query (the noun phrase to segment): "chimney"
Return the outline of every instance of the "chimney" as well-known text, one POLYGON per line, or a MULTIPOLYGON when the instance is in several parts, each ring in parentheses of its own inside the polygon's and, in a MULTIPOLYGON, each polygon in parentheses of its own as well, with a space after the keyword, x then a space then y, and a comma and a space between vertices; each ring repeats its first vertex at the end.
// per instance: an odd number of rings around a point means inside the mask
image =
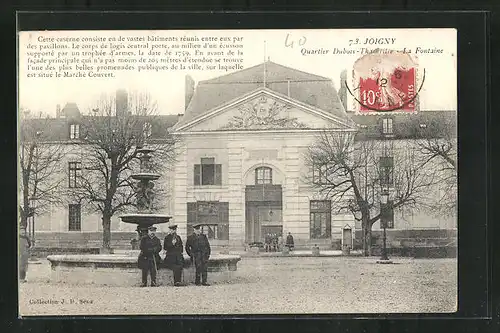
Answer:
POLYGON ((60 118, 61 116, 61 108, 60 104, 57 104, 56 107, 56 118, 60 118))
POLYGON ((192 98, 194 93, 194 89, 195 83, 191 76, 190 75, 186 75, 185 78, 185 110, 186 110, 192 98))
POLYGON ((123 89, 120 89, 116 91, 116 116, 125 116, 128 112, 128 96, 127 91, 123 89))
POLYGON ((347 80, 347 70, 345 69, 341 72, 340 77, 340 87, 338 91, 339 99, 343 106, 345 111, 348 112, 347 107, 347 86, 346 88, 347 80))

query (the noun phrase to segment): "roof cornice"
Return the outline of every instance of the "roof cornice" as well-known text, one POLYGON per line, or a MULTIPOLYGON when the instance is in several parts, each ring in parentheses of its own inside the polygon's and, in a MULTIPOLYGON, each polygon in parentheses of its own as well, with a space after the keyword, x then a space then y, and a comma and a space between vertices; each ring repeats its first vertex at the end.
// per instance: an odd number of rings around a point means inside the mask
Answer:
POLYGON ((211 109, 204 113, 196 117, 184 124, 178 125, 179 123, 173 126, 173 130, 176 132, 184 130, 216 115, 230 108, 246 101, 261 94, 266 94, 270 96, 309 112, 329 120, 345 128, 354 128, 354 125, 348 124, 348 116, 345 120, 323 110, 307 104, 290 97, 274 91, 266 87, 260 87, 248 93, 247 93, 211 109))

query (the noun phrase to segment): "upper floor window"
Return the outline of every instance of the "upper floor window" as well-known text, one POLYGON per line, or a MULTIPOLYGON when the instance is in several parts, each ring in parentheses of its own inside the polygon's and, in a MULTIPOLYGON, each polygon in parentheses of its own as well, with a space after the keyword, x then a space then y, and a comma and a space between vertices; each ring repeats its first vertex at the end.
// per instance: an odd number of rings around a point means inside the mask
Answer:
POLYGON ((145 139, 149 138, 152 134, 152 124, 148 122, 145 122, 143 126, 143 135, 145 139))
POLYGON ((72 188, 76 188, 81 186, 80 180, 82 175, 82 167, 81 162, 70 162, 68 163, 69 173, 69 187, 72 188))
POLYGON ((69 204, 69 223, 68 230, 71 231, 81 231, 81 205, 79 204, 69 204))
POLYGON ((380 176, 380 181, 382 186, 390 186, 393 184, 394 178, 393 174, 394 164, 393 157, 391 156, 381 156, 380 158, 379 156, 380 176))
POLYGON ((382 121, 382 133, 388 135, 394 134, 393 133, 393 119, 391 118, 383 118, 382 121))
POLYGON ((313 165, 313 184, 320 185, 322 185, 327 184, 328 180, 328 176, 327 178, 328 172, 328 165, 326 164, 317 164, 313 165))
POLYGON ((200 164, 194 164, 194 185, 222 185, 222 164, 215 164, 215 158, 201 158, 200 164))
POLYGON ((79 139, 80 137, 80 125, 78 124, 71 124, 70 127, 70 139, 79 139))
POLYGON ((255 170, 255 184, 272 184, 272 169, 268 167, 260 167, 255 170))

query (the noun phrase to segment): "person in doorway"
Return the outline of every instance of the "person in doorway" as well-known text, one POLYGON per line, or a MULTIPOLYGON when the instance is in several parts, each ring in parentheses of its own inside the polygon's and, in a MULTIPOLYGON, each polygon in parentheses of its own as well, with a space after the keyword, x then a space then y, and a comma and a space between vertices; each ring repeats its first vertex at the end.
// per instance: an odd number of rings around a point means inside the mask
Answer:
POLYGON ((292 232, 289 232, 286 239, 286 243, 285 245, 290 251, 293 250, 294 246, 294 239, 291 233, 292 232))
POLYGON ((161 252, 161 241, 156 237, 155 233, 157 228, 151 225, 148 229, 148 234, 142 237, 140 243, 140 249, 141 251, 138 260, 138 265, 142 272, 142 282, 141 286, 146 288, 147 284, 147 278, 149 273, 151 277, 151 287, 157 287, 156 279, 158 266, 161 260, 159 253, 161 252))
POLYGON ((182 272, 184 263, 183 252, 183 245, 181 237, 177 233, 177 225, 173 225, 169 226, 170 232, 164 239, 164 250, 166 251, 165 262, 167 268, 173 271, 174 282, 174 286, 182 286, 182 272))
POLYGON ((278 251, 282 251, 283 247, 283 238, 281 234, 281 232, 278 237, 278 251))
POLYGON ((272 240, 272 244, 273 252, 277 252, 278 250, 278 236, 275 232, 275 234, 273 234, 272 240))
POLYGON ((271 235, 268 232, 265 236, 264 241, 265 250, 266 252, 270 252, 271 235))
POLYGON ((19 243, 19 279, 21 283, 26 282, 26 276, 28 268, 28 262, 30 255, 31 242, 29 238, 26 234, 26 230, 24 228, 20 230, 19 243))
POLYGON ((185 249, 187 254, 191 257, 191 262, 195 261, 194 262, 195 266, 195 284, 197 285, 210 286, 207 282, 207 273, 208 263, 211 252, 210 244, 206 236, 201 231, 201 224, 195 224, 193 227, 194 233, 187 238, 185 249))

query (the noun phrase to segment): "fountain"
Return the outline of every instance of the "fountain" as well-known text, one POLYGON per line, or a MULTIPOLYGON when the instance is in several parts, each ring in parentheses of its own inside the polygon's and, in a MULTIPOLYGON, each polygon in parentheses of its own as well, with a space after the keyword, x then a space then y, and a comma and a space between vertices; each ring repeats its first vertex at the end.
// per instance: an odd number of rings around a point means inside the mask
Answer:
POLYGON ((137 231, 140 239, 143 236, 147 234, 147 229, 154 224, 168 223, 171 218, 170 216, 153 213, 154 209, 154 184, 152 181, 160 178, 160 175, 152 172, 151 167, 151 154, 153 150, 146 148, 142 148, 137 150, 140 162, 140 172, 130 176, 137 181, 134 189, 136 193, 137 201, 136 205, 139 211, 138 213, 119 216, 123 222, 137 224, 137 231))
MULTIPOLYGON (((121 254, 79 255, 51 255, 47 257, 51 264, 52 271, 51 278, 52 282, 117 286, 125 286, 140 285, 140 271, 137 265, 137 260, 140 250, 131 250, 121 254)), ((140 163, 140 172, 130 176, 137 181, 134 187, 136 194, 136 205, 138 212, 119 216, 123 223, 137 224, 136 230, 140 238, 146 234, 149 227, 156 224, 168 223, 172 216, 154 213, 154 185, 153 181, 159 179, 160 175, 152 172, 150 158, 153 150, 146 148, 141 148, 137 150, 140 163)), ((225 254, 213 254, 209 259, 208 268, 210 281, 216 283, 231 280, 231 273, 237 270, 237 262, 241 260, 241 256, 225 254)), ((184 254, 185 266, 183 272, 183 279, 185 283, 194 282, 195 268, 191 265, 189 256, 184 254)), ((172 284, 172 270, 160 268, 156 279, 160 285, 172 284)))

